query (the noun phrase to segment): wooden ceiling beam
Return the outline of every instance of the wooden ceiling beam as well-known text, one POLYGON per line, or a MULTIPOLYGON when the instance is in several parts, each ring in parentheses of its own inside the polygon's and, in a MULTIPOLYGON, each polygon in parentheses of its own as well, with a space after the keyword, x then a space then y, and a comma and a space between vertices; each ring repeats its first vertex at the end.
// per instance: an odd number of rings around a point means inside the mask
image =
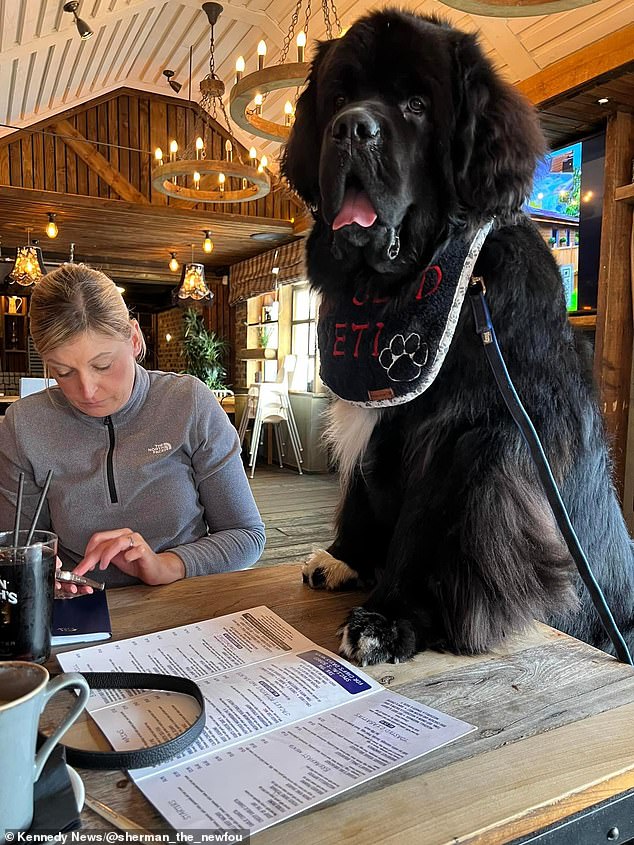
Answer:
POLYGON ((148 199, 142 194, 116 169, 110 163, 98 150, 92 142, 88 141, 68 120, 59 120, 54 125, 55 132, 61 139, 68 146, 82 159, 86 165, 102 179, 124 200, 142 205, 149 205, 148 199))
POLYGON ((550 65, 538 73, 518 83, 516 87, 538 108, 545 108, 563 98, 570 98, 574 93, 597 84, 599 80, 626 71, 630 65, 634 69, 634 23, 581 49, 550 65))
POLYGON ((99 266, 105 261, 137 267, 141 273, 146 266, 166 268, 171 251, 176 251, 179 262, 190 259, 192 242, 195 256, 208 267, 221 268, 294 239, 293 225, 289 220, 225 213, 196 211, 165 206, 143 205, 118 199, 100 198, 0 186, 0 231, 3 249, 11 250, 24 243, 26 230, 29 226, 39 234, 45 259, 62 259, 68 256, 71 241, 75 244, 75 258, 99 266), (56 212, 59 234, 52 242, 43 237, 47 216, 50 211, 56 212), (210 256, 202 252, 203 229, 211 229, 215 248, 210 256))

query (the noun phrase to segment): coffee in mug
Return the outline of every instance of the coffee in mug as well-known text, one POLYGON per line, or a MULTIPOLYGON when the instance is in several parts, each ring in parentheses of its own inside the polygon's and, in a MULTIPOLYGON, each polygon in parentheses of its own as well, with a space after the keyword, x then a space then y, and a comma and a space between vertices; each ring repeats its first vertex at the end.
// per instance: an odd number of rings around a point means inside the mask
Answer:
POLYGON ((0 663, 0 748, 2 752, 2 763, 0 767, 0 843, 5 843, 7 831, 25 831, 30 827, 33 817, 33 804, 34 786, 51 752, 62 736, 80 715, 86 704, 90 691, 86 679, 79 673, 61 674, 51 680, 48 671, 43 667, 33 663, 17 661, 0 663), (49 699, 59 691, 68 688, 75 689, 80 693, 70 710, 36 754, 37 731, 40 715, 49 699))
POLYGON ((44 663, 50 655, 51 626, 54 595, 54 582, 57 547, 57 536, 51 532, 35 531, 30 542, 26 545, 28 530, 18 531, 17 543, 14 543, 14 531, 0 532, 0 660, 22 660, 44 663))

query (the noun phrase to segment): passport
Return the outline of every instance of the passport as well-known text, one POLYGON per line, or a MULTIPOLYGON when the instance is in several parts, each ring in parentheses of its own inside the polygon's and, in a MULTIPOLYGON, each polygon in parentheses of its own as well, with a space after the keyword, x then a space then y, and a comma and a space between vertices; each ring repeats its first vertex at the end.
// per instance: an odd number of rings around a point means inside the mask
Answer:
POLYGON ((111 622, 106 595, 106 591, 95 591, 91 594, 87 594, 71 599, 55 599, 54 603, 51 635, 51 643, 52 647, 82 642, 95 642, 111 638, 112 634, 111 622))

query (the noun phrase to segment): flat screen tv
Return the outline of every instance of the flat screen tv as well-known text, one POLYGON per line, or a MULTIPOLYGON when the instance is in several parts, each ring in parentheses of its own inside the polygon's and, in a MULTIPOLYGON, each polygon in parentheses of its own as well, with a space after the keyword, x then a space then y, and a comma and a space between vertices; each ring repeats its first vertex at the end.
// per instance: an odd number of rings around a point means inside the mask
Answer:
POLYGON ((567 307, 570 312, 586 312, 596 310, 602 211, 605 150, 605 134, 601 133, 549 152, 538 165, 535 172, 533 190, 525 206, 525 211, 532 217, 552 251, 560 269, 566 297, 567 307))

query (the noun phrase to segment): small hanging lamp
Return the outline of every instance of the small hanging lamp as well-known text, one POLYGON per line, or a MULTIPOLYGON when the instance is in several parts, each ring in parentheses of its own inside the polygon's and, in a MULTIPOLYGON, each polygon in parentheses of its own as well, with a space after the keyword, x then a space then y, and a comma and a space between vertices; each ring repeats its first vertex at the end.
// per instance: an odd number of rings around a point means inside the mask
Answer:
POLYGON ((37 244, 31 244, 30 238, 31 228, 27 228, 27 245, 17 248, 14 266, 9 275, 10 280, 22 286, 27 287, 38 282, 46 272, 41 249, 37 244))
POLYGON ((208 298, 210 303, 214 296, 213 292, 206 285, 204 266, 194 262, 194 244, 192 244, 192 258, 191 263, 184 264, 182 269, 181 280, 177 295, 181 299, 185 299, 190 298, 197 301, 208 298))

